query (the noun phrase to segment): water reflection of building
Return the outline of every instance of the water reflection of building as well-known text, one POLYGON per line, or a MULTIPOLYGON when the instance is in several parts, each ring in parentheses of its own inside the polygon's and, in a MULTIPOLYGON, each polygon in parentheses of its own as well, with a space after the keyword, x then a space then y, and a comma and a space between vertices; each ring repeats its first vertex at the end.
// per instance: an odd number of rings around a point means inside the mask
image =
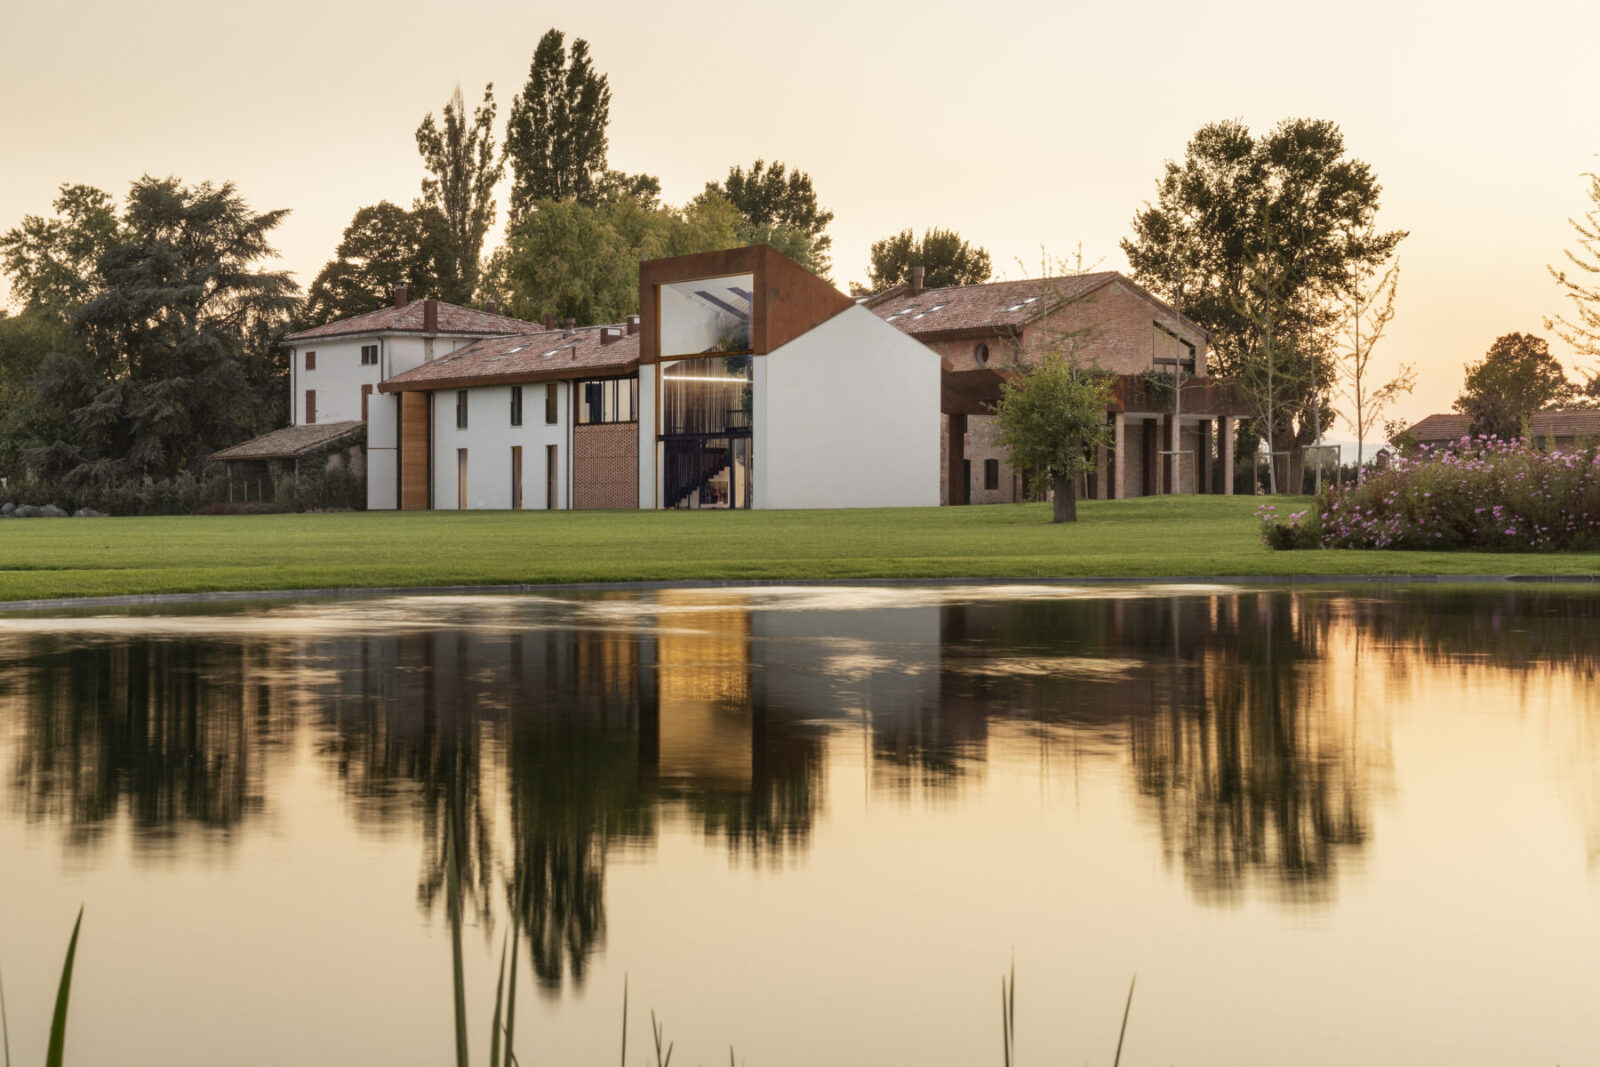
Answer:
MULTIPOLYGON (((1426 684, 1432 670, 1492 667, 1518 679, 1566 678, 1578 693, 1600 666, 1600 600, 1537 592, 1381 597, 1278 592, 1118 598, 886 590, 766 592, 729 590, 618 594, 567 601, 483 597, 323 607, 332 624, 297 624, 285 608, 235 626, 225 617, 87 637, 64 628, 3 637, 0 703, 11 795, 28 818, 60 824, 68 841, 93 842, 126 811, 135 849, 177 851, 203 841, 222 848, 273 808, 275 770, 307 742, 344 797, 345 815, 363 827, 421 829, 426 844, 415 889, 431 909, 442 887, 446 831, 464 845, 469 894, 481 911, 526 886, 519 917, 538 974, 550 988, 578 980, 605 942, 607 861, 683 827, 744 863, 801 859, 826 809, 829 754, 860 752, 879 797, 945 801, 1007 760, 1015 774, 1022 743, 1092 747, 1106 767, 1122 768, 1168 862, 1198 898, 1228 903, 1254 893, 1297 902, 1331 899, 1371 840, 1373 798, 1385 787, 1384 691, 1356 684, 1368 664, 1397 697, 1426 684)), ((1579 762, 1562 771, 1582 815, 1593 811, 1594 737, 1580 732, 1559 747, 1579 762)))

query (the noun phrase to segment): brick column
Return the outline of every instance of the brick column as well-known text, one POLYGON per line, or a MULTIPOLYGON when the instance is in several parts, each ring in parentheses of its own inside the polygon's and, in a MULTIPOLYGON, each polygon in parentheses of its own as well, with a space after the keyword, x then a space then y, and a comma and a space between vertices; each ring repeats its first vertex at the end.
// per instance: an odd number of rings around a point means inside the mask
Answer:
POLYGON ((964 445, 968 419, 966 415, 951 413, 948 417, 947 477, 948 487, 948 504, 952 506, 968 504, 968 486, 964 475, 965 459, 964 445))
POLYGON ((1232 416, 1221 416, 1221 432, 1219 436, 1219 456, 1223 482, 1222 492, 1226 495, 1234 495, 1234 449, 1235 421, 1232 416))
POLYGON ((1212 420, 1203 418, 1198 425, 1197 436, 1197 451, 1195 491, 1199 494, 1208 494, 1213 492, 1212 473, 1214 465, 1211 458, 1212 420))
POLYGON ((1177 454, 1180 426, 1179 421, 1169 414, 1162 417, 1164 443, 1162 447, 1166 454, 1161 465, 1162 477, 1162 487, 1159 491, 1173 496, 1179 492, 1179 458, 1177 454))
POLYGON ((1125 414, 1117 411, 1113 416, 1113 427, 1110 483, 1108 487, 1110 491, 1109 499, 1122 499, 1125 495, 1125 414))

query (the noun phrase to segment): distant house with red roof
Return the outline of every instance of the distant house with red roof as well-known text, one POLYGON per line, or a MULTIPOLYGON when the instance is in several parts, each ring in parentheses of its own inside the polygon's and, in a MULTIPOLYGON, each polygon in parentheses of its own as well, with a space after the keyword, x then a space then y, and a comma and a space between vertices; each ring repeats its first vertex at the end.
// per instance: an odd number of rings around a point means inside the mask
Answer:
MULTIPOLYGON (((1541 448, 1560 449, 1600 442, 1600 409, 1551 409, 1533 413, 1528 420, 1527 438, 1541 448)), ((1408 428, 1405 435, 1415 446, 1436 449, 1457 445, 1470 436, 1471 417, 1460 413, 1441 413, 1427 416, 1408 428)))

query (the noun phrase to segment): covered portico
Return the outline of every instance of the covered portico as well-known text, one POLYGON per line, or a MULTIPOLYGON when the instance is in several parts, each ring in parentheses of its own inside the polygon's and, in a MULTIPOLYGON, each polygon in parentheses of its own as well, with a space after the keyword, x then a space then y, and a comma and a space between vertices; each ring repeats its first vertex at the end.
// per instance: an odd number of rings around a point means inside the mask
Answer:
MULTIPOLYGON (((1175 404, 1171 384, 1159 387, 1150 375, 1115 375, 1107 418, 1111 431, 1111 444, 1097 448, 1092 467, 1080 488, 1084 498, 1101 500, 1168 494, 1233 494, 1233 456, 1239 401, 1232 383, 1212 378, 1193 378, 1183 381, 1175 404)), ((1002 383, 1022 373, 1016 368, 955 368, 949 359, 943 361, 941 407, 946 419, 945 478, 948 504, 969 504, 970 477, 967 473, 965 439, 970 417, 992 415, 1001 394, 1002 383)))

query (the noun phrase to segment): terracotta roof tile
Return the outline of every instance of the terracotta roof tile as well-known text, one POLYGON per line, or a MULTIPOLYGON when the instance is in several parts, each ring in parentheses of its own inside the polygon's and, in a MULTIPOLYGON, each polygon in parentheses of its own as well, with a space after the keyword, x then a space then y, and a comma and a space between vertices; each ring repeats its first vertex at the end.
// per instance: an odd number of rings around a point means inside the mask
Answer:
POLYGON ((214 453, 209 457, 214 461, 288 459, 314 451, 343 437, 364 430, 366 423, 358 421, 309 424, 287 427, 214 453))
MULTIPOLYGON (((381 332, 423 332, 424 300, 412 300, 402 307, 390 306, 287 335, 284 341, 295 341, 381 332)), ((437 331, 441 333, 462 333, 500 336, 542 331, 543 326, 506 316, 439 301, 437 305, 438 317, 437 331)))
POLYGON ((639 334, 628 335, 622 326, 580 328, 569 335, 561 331, 541 331, 533 335, 485 339, 392 377, 380 385, 380 391, 432 390, 483 385, 621 375, 633 372, 638 366, 639 334), (621 331, 621 336, 609 343, 601 343, 602 329, 621 331))
POLYGON ((1420 443, 1444 441, 1455 441, 1468 434, 1470 425, 1470 418, 1465 415, 1443 413, 1429 415, 1411 426, 1407 432, 1420 443))
POLYGON ((901 287, 865 301, 875 313, 913 336, 965 330, 1019 327, 1063 301, 1079 298, 1120 276, 1113 271, 1074 276, 999 282, 926 290, 914 296, 901 287))
MULTIPOLYGON (((1553 409, 1534 413, 1530 416, 1528 431, 1532 439, 1600 436, 1600 409, 1553 409)), ((1462 414, 1441 413, 1427 416, 1411 426, 1408 431, 1419 443, 1456 442, 1470 433, 1470 417, 1462 414)))

